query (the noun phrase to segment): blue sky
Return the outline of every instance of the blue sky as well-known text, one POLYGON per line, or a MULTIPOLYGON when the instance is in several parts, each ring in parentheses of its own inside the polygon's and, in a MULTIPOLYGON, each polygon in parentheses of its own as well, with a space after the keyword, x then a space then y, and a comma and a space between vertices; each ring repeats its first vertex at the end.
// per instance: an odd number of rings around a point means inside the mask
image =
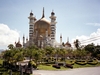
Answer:
MULTIPOLYGON (((70 41, 70 42, 77 37, 79 38, 80 37, 84 39, 85 38, 81 36, 83 36, 90 37, 92 33, 96 33, 99 32, 100 24, 100 0, 0 0, 0 24, 2 24, 7 25, 10 30, 13 30, 19 33, 20 39, 22 38, 23 34, 27 37, 28 37, 29 27, 29 22, 28 17, 32 9, 33 14, 37 17, 35 18, 40 19, 42 15, 43 6, 45 10, 45 17, 49 20, 50 20, 49 17, 51 14, 52 10, 54 10, 55 14, 57 17, 56 22, 57 20, 56 28, 57 26, 56 33, 56 38, 58 42, 60 41, 59 38, 60 34, 62 34, 63 40, 63 42, 65 42, 67 41, 67 37, 69 37, 70 41)), ((1 47, 3 48, 2 44, 0 46, 1 47)), ((86 37, 85 39, 87 39, 86 37)), ((2 40, 1 38, 0 40, 2 40)))

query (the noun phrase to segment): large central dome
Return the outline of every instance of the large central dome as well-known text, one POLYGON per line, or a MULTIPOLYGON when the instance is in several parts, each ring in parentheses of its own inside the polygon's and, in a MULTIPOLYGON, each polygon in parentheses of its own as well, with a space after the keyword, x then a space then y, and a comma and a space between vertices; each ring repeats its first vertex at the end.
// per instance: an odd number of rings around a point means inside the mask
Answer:
POLYGON ((34 32, 38 31, 38 37, 39 35, 46 36, 46 31, 48 31, 48 35, 50 35, 50 21, 49 21, 45 18, 44 17, 35 22, 34 27, 34 32))

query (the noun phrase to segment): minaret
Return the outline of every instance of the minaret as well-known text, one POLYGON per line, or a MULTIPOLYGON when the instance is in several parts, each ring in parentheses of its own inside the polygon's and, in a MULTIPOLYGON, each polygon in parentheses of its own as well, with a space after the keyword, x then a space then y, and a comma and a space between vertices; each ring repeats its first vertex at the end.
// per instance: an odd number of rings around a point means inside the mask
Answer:
POLYGON ((69 44, 69 37, 67 37, 67 41, 69 44))
POLYGON ((44 8, 43 6, 43 11, 42 18, 44 18, 45 17, 44 12, 44 8))
POLYGON ((36 19, 33 15, 32 10, 29 17, 28 16, 29 22, 29 45, 32 45, 33 41, 34 29, 34 24, 36 20, 36 19))
POLYGON ((26 39, 26 43, 28 43, 28 36, 26 39))
POLYGON ((60 43, 62 46, 62 35, 60 35, 60 43))
POLYGON ((23 34, 23 47, 25 47, 25 36, 23 34))
POLYGON ((20 38, 19 36, 18 42, 20 45, 20 38))
POLYGON ((50 18, 51 20, 51 36, 50 34, 51 38, 51 43, 53 47, 55 42, 55 36, 56 38, 55 34, 56 36, 56 25, 57 21, 56 23, 56 17, 54 12, 52 10, 50 18))

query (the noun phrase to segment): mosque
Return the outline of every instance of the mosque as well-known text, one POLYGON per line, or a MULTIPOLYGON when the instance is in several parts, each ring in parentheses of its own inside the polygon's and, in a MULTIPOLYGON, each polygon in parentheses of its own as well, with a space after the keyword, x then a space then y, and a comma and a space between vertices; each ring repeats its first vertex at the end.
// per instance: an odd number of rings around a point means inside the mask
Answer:
POLYGON ((35 45, 40 48, 43 48, 47 46, 55 47, 66 48, 71 48, 71 44, 70 44, 68 39, 67 42, 65 43, 66 44, 62 43, 62 35, 60 35, 60 42, 59 44, 56 40, 56 25, 57 21, 56 23, 56 17, 54 11, 51 12, 51 16, 49 17, 50 19, 50 21, 45 18, 44 9, 43 7, 42 17, 38 20, 37 20, 31 10, 30 14, 28 18, 29 20, 29 40, 27 37, 25 41, 25 36, 23 36, 23 45, 19 45, 20 43, 20 41, 19 41, 15 44, 16 48, 17 46, 20 47, 20 46, 27 47, 33 45, 35 45))

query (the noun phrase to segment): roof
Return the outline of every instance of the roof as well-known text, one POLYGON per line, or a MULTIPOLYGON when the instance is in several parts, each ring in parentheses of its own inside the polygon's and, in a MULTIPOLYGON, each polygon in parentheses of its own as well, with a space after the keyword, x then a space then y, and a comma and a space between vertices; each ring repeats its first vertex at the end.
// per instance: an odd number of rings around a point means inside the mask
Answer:
POLYGON ((71 47, 71 45, 68 41, 65 45, 66 46, 71 47))
POLYGON ((49 24, 50 24, 50 21, 48 20, 44 17, 40 19, 35 22, 35 24, 38 22, 45 22, 49 24))

